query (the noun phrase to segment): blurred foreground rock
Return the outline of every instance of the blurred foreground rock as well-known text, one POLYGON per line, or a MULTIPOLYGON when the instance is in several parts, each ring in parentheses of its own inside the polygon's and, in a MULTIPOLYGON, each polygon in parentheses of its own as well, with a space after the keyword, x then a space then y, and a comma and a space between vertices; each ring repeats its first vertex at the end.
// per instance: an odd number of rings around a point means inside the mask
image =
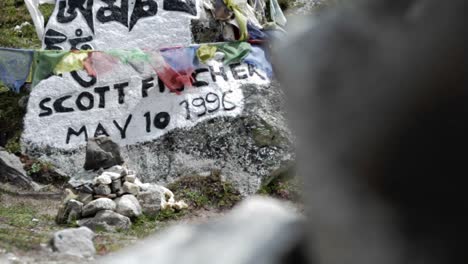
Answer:
POLYGON ((305 241, 302 216, 287 204, 271 198, 255 197, 248 199, 223 217, 214 221, 197 225, 181 225, 170 228, 165 232, 145 240, 140 244, 111 256, 105 258, 102 263, 117 264, 127 264, 146 263, 150 259, 156 260, 160 264, 182 264, 186 263, 195 264, 264 264, 287 263, 305 263, 303 249, 305 245, 305 241))
POLYGON ((79 228, 71 228, 62 230, 55 233, 51 242, 53 250, 61 253, 66 254, 72 255, 80 257, 92 257, 96 252, 92 239, 94 238, 94 233, 89 228, 85 227, 81 227, 79 228))

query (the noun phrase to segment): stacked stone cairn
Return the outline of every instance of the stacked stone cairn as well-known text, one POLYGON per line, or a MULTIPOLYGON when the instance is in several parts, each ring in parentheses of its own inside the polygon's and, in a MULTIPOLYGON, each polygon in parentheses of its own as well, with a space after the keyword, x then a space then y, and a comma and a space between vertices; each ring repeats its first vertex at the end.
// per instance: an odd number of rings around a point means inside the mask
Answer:
POLYGON ((144 214, 150 217, 155 217, 162 210, 171 208, 175 210, 181 210, 188 207, 186 203, 182 201, 175 202, 174 195, 168 188, 155 184, 143 183, 137 178, 135 172, 124 167, 117 165, 101 172, 98 176, 94 178, 93 182, 76 187, 74 191, 67 189, 67 194, 60 208, 56 218, 57 224, 71 224, 76 223, 80 226, 86 226, 93 230, 99 229, 108 231, 125 230, 130 228, 133 220, 144 214))

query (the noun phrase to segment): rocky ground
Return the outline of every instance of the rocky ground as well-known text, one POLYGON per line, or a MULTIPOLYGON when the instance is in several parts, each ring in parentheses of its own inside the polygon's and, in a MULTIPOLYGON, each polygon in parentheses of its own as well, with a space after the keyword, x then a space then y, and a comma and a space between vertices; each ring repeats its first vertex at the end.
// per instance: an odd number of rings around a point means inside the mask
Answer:
MULTIPOLYGON (((142 216, 135 221, 129 230, 115 232, 97 231, 93 240, 97 255, 90 258, 81 258, 55 252, 51 248, 50 241, 54 233, 65 228, 74 227, 74 225, 59 225, 54 222, 64 194, 58 189, 53 187, 47 192, 22 192, 9 185, 1 184, 0 189, 0 263, 94 263, 102 257, 113 253, 119 250, 136 243, 141 239, 166 229, 171 226, 181 224, 205 223, 209 220, 220 217, 230 210, 230 208, 242 199, 236 196, 220 197, 213 196, 213 191, 217 188, 216 183, 211 186, 194 184, 194 180, 200 179, 188 177, 183 181, 174 184, 185 187, 176 192, 176 198, 184 197, 189 205, 189 209, 177 213, 169 212, 162 212, 155 218, 142 216)), ((276 182, 261 191, 265 194, 270 194, 282 199, 289 198, 297 198, 297 193, 292 192, 294 188, 288 181, 283 182, 276 182)), ((300 205, 296 201, 293 206, 300 205)))

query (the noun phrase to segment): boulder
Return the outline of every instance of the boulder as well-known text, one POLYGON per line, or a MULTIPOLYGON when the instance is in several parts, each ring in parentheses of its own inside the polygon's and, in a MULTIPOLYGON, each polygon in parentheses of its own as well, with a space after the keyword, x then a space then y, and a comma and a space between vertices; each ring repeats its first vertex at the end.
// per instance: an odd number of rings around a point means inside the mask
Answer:
POLYGON ((121 251, 113 256, 108 256, 102 260, 103 263, 122 264, 144 263, 149 259, 157 259, 159 264, 180 263, 207 264, 216 264, 221 262, 227 264, 269 264, 292 263, 304 263, 305 247, 305 231, 303 217, 291 205, 271 198, 256 197, 247 200, 220 219, 197 225, 182 224, 169 229, 163 234, 156 235, 147 239, 140 244, 121 251))
POLYGON ((136 184, 129 182, 124 182, 122 189, 123 193, 127 193, 132 194, 136 196, 138 195, 140 188, 136 184))
POLYGON ((92 138, 87 141, 85 162, 84 167, 85 170, 96 170, 102 168, 108 168, 117 165, 123 164, 123 160, 120 153, 120 149, 119 145, 114 142, 108 137, 98 137, 96 138, 92 138))
POLYGON ((23 167, 23 165, 18 157, 12 154, 1 148, 0 149, 0 182, 7 182, 19 187, 32 190, 37 190, 41 187, 31 179, 27 174, 23 167))
POLYGON ((69 199, 65 204, 60 207, 57 214, 56 219, 57 224, 68 224, 73 223, 73 221, 80 219, 82 214, 83 208, 83 203, 74 199, 69 199))
POLYGON ((139 193, 137 198, 140 204, 142 209, 142 213, 151 217, 153 217, 157 216, 161 209, 161 193, 158 191, 144 191, 139 193))
POLYGON ((83 207, 82 216, 84 217, 91 216, 95 214, 99 211, 106 210, 115 210, 116 206, 115 202, 112 200, 108 198, 100 198, 90 202, 83 207))
POLYGON ((139 202, 135 196, 131 195, 124 195, 121 197, 117 198, 114 200, 116 204, 116 212, 122 215, 126 216, 130 218, 134 218, 140 216, 142 213, 142 207, 141 207, 139 202))
MULTIPOLYGON (((108 4, 116 1, 94 1, 86 2, 86 8, 83 0, 77 2, 82 4, 76 6, 79 10, 83 10, 77 19, 73 16, 63 15, 64 9, 57 3, 44 31, 43 49, 52 49, 69 50, 74 48, 100 50, 123 48, 130 49, 137 47, 151 49, 155 47, 164 46, 170 43, 175 46, 180 45, 187 45, 191 43, 193 37, 191 25, 193 19, 197 20, 201 17, 203 1, 190 0, 178 1, 169 1, 154 0, 150 1, 132 1, 125 7, 120 7, 117 12, 114 5, 108 4), (76 38, 79 34, 82 38, 71 42, 67 40, 76 38)), ((71 10, 69 14, 74 14, 71 10)), ((50 0, 47 2, 55 2, 50 0)))
POLYGON ((90 228, 93 230, 99 229, 103 229, 107 231, 112 232, 120 230, 128 230, 131 226, 131 220, 127 217, 110 210, 104 210, 98 212, 94 217, 81 219, 77 222, 79 226, 85 226, 90 228))
POLYGON ((112 180, 110 175, 105 173, 102 174, 94 179, 94 184, 101 184, 106 185, 111 184, 112 180))
POLYGON ((72 255, 80 257, 90 257, 94 256, 96 252, 93 241, 94 235, 93 231, 86 227, 80 227, 78 228, 71 228, 62 230, 54 233, 51 243, 53 250, 61 253, 66 254, 72 255))
POLYGON ((100 184, 94 187, 94 191, 96 195, 107 195, 111 194, 111 187, 108 185, 100 184))
MULTIPOLYGON (((208 64, 199 64, 195 72, 198 83, 192 88, 186 88, 177 96, 158 81, 151 65, 138 65, 130 63, 118 64, 105 74, 92 78, 83 71, 54 76, 41 81, 32 90, 24 123, 22 146, 32 156, 39 156, 77 179, 88 179, 92 177, 85 169, 99 169, 121 164, 120 155, 102 149, 96 141, 110 138, 120 147, 121 157, 125 159, 129 168, 134 168, 143 182, 167 184, 182 176, 220 169, 225 181, 232 182, 244 195, 256 193, 262 185, 289 168, 295 159, 293 139, 285 118, 283 93, 278 83, 260 66, 244 63, 228 65, 212 59, 208 64), (63 113, 45 113, 41 106, 52 107, 55 102, 61 102, 65 95, 69 97, 65 105, 74 111, 63 113), (44 98, 50 98, 51 102, 43 102, 44 98), (104 87, 111 87, 107 92, 104 87)), ((217 42, 225 25, 212 19, 209 11, 205 12, 201 5, 206 7, 210 1, 158 1, 159 9, 157 13, 139 20, 132 29, 121 23, 99 20, 97 10, 103 5, 103 1, 95 1, 88 19, 95 22, 93 32, 83 18, 64 23, 57 23, 58 12, 57 7, 48 23, 43 47, 67 49, 71 48, 68 40, 75 39, 78 33, 82 36, 80 40, 90 40, 76 47, 84 46, 98 50, 113 48, 148 48, 152 50, 157 46, 191 44, 192 40, 217 42), (186 7, 199 5, 196 19, 192 19, 193 7, 187 12, 186 7), (176 9, 185 11, 165 10, 171 6, 181 5, 176 9)))

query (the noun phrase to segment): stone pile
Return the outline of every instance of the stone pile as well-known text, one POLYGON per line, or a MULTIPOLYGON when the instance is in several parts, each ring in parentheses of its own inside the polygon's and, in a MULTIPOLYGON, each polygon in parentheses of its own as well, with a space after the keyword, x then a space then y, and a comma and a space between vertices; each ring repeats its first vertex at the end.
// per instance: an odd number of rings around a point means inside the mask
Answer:
POLYGON ((117 165, 103 171, 92 182, 76 187, 74 191, 69 190, 66 198, 57 215, 56 222, 60 224, 68 224, 76 222, 79 226, 86 226, 93 230, 99 229, 103 229, 107 231, 125 230, 130 228, 132 219, 136 219, 143 214, 155 218, 161 209, 165 209, 172 208, 176 210, 187 208, 187 204, 182 201, 175 202, 174 195, 169 189, 156 184, 142 183, 137 177, 135 171, 129 170, 125 167, 117 165))

